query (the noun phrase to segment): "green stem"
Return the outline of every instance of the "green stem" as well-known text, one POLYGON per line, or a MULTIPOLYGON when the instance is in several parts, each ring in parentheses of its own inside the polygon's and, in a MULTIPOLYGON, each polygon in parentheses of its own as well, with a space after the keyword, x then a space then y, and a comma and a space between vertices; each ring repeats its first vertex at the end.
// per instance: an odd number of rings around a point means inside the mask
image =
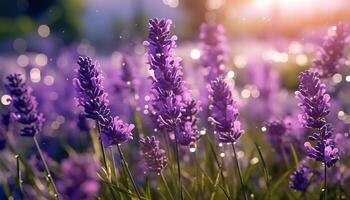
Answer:
MULTIPOLYGON (((117 176, 117 172, 115 162, 113 147, 110 147, 110 152, 112 160, 112 164, 113 168, 112 166, 113 171, 112 174, 115 178, 116 184, 118 186, 117 176)), ((113 199, 117 199, 114 194, 113 188, 111 186, 111 191, 113 198, 113 199)), ((113 180, 113 179, 112 175, 111 178, 111 184, 113 180)))
POLYGON ((177 139, 176 133, 174 130, 175 138, 175 153, 177 164, 178 179, 179 183, 180 194, 181 200, 183 200, 182 184, 181 175, 180 161, 179 156, 179 151, 177 139))
MULTIPOLYGON (((104 167, 106 171, 108 178, 109 183, 108 184, 110 192, 112 195, 113 199, 116 199, 116 197, 115 197, 113 188, 111 184, 112 182, 112 178, 110 170, 108 167, 107 159, 105 150, 103 142, 99 139, 100 149, 101 149, 103 161, 104 167)), ((98 134, 100 134, 100 126, 98 122, 96 120, 96 123, 98 134)), ((113 154, 112 155, 112 159, 114 159, 113 154)))
POLYGON ((131 173, 127 163, 125 159, 124 155, 121 149, 120 145, 117 145, 117 148, 120 155, 121 159, 124 164, 125 168, 126 167, 128 175, 131 181, 135 191, 136 192, 139 199, 141 199, 141 196, 138 190, 134 180, 131 173))
POLYGON ((134 113, 134 120, 136 124, 137 132, 137 134, 135 136, 135 141, 139 141, 140 137, 140 134, 141 136, 143 134, 142 130, 143 128, 141 119, 138 111, 135 110, 134 113))
POLYGON ((101 150, 103 159, 103 163, 107 174, 109 181, 111 177, 110 175, 110 171, 108 167, 106 155, 104 146, 102 141, 99 140, 101 150))
MULTIPOLYGON (((208 133, 207 135, 207 140, 208 142, 213 156, 219 170, 220 170, 220 174, 222 181, 224 189, 225 190, 223 190, 225 194, 231 194, 229 193, 231 193, 228 187, 226 179, 223 173, 223 161, 221 161, 221 164, 217 156, 217 154, 215 150, 214 146, 210 140, 208 133)), ((226 196, 228 197, 226 198, 230 199, 232 198, 228 195, 226 196)))
POLYGON ((16 160, 17 172, 17 183, 20 191, 20 195, 23 199, 22 181, 21 177, 20 164, 20 159, 19 155, 15 155, 16 160))
POLYGON ((195 190, 197 200, 199 197, 198 198, 199 191, 201 187, 199 184, 200 183, 199 179, 200 179, 199 173, 200 173, 199 169, 200 165, 199 167, 200 164, 198 160, 198 153, 197 149, 194 153, 193 151, 194 155, 194 159, 196 167, 196 186, 195 190))
POLYGON ((242 189, 243 195, 244 195, 244 199, 247 200, 247 198, 245 188, 242 177, 240 167, 239 165, 237 156, 236 151, 234 145, 234 143, 231 143, 233 149, 236 165, 239 176, 242 189))
MULTIPOLYGON (((112 175, 115 176, 117 182, 117 176, 116 178, 117 174, 117 171, 115 161, 113 147, 111 147, 109 148, 112 160, 112 168, 113 172, 112 170, 112 175)), ((111 180, 113 179, 112 177, 111 180)))
POLYGON ((59 195, 55 184, 52 177, 51 173, 44 157, 41 149, 36 138, 36 136, 33 137, 33 138, 38 152, 44 165, 47 176, 47 177, 49 180, 52 186, 54 191, 54 195, 56 199, 59 199, 59 195))
MULTIPOLYGON (((111 180, 111 178, 110 171, 108 167, 106 155, 104 146, 103 142, 99 139, 100 146, 102 154, 103 159, 103 163, 105 167, 106 172, 109 180, 111 180)), ((98 122, 96 120, 96 123, 98 135, 100 134, 100 126, 98 122)))
POLYGON ((165 178, 162 172, 160 172, 160 175, 165 186, 168 193, 172 200, 176 200, 175 199, 172 194, 167 183, 165 178))

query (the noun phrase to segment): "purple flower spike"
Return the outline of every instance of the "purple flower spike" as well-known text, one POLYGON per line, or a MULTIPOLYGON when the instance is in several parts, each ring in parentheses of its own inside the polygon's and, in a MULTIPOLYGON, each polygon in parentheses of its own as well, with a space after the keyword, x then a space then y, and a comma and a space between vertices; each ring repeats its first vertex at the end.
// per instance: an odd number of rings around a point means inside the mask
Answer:
POLYGON ((79 105, 83 107, 85 112, 85 117, 95 120, 99 128, 100 133, 99 137, 106 147, 113 145, 117 145, 132 139, 132 135, 131 131, 135 128, 133 124, 128 124, 124 122, 117 117, 113 118, 109 106, 107 96, 108 96, 104 89, 102 85, 102 75, 99 69, 99 64, 92 64, 92 60, 88 57, 84 58, 83 57, 79 57, 78 63, 80 67, 77 72, 79 78, 75 78, 73 81, 77 89, 79 95, 77 99, 79 105))
POLYGON ((221 79, 216 80, 211 82, 210 95, 212 102, 212 114, 209 120, 215 125, 215 129, 219 136, 219 141, 226 143, 235 143, 244 132, 241 128, 241 125, 238 119, 239 114, 236 103, 232 98, 231 90, 225 81, 221 79))
POLYGON ((176 36, 170 36, 170 29, 172 22, 171 20, 159 19, 154 18, 149 21, 149 37, 148 41, 144 42, 148 57, 148 63, 155 74, 151 77, 152 81, 152 99, 151 103, 152 113, 156 119, 159 127, 163 127, 169 132, 175 132, 178 143, 186 146, 198 140, 199 136, 195 123, 196 123, 196 119, 195 115, 197 112, 196 103, 192 98, 188 97, 188 91, 183 80, 183 75, 182 68, 180 64, 181 59, 175 56, 176 36))
POLYGON ((97 163, 93 159, 91 156, 85 155, 75 155, 70 158, 63 161, 61 167, 62 174, 60 179, 57 184, 58 189, 64 198, 65 199, 95 199, 98 192, 100 188, 100 185, 98 175, 98 171, 99 167, 97 163))
POLYGON ((311 169, 305 161, 302 161, 299 166, 295 171, 293 171, 290 177, 290 187, 295 190, 303 192, 305 192, 309 183, 312 173, 311 169))
POLYGON ((336 27, 335 34, 332 35, 326 38, 322 46, 319 50, 317 60, 316 58, 313 62, 314 66, 319 73, 322 78, 326 78, 330 77, 337 72, 337 70, 342 63, 344 59, 344 57, 343 53, 346 43, 346 39, 348 35, 345 25, 341 23, 339 23, 336 27))
POLYGON ((145 137, 140 139, 142 154, 146 162, 147 167, 148 171, 153 172, 158 174, 164 169, 167 164, 167 159, 165 150, 162 149, 159 144, 159 140, 157 140, 155 136, 150 136, 152 137, 145 137))
POLYGON ((191 98, 184 100, 183 106, 181 112, 181 119, 180 128, 177 132, 177 137, 180 144, 184 146, 190 145, 192 143, 198 140, 199 140, 200 136, 198 129, 196 125, 197 119, 196 115, 198 111, 198 109, 196 101, 191 98))
POLYGON ((326 124, 325 117, 329 114, 330 110, 329 108, 330 106, 330 95, 326 94, 326 90, 325 85, 320 82, 320 77, 318 73, 310 70, 300 73, 298 78, 300 83, 299 90, 295 92, 296 97, 300 100, 299 106, 303 109, 303 114, 299 115, 299 119, 302 124, 309 128, 320 128, 326 124))
POLYGON ((201 42, 202 55, 200 60, 203 67, 205 67, 209 69, 207 77, 208 82, 214 80, 218 77, 225 75, 226 72, 225 65, 228 59, 227 55, 227 51, 225 31, 224 27, 222 25, 213 23, 203 23, 200 28, 200 33, 199 37, 201 42))
POLYGON ((309 140, 315 144, 314 146, 309 142, 305 142, 304 146, 307 150, 308 157, 312 158, 318 161, 322 162, 328 167, 333 166, 338 159, 339 161, 339 150, 335 147, 335 143, 332 137, 333 133, 332 126, 326 122, 325 117, 329 116, 330 108, 330 96, 325 93, 326 89, 325 85, 320 82, 320 78, 318 73, 308 70, 309 71, 302 72, 299 76, 299 90, 295 93, 300 102, 299 105, 302 109, 304 113, 299 116, 301 122, 304 126, 308 128, 312 128, 316 130, 310 137, 309 135, 309 140))
POLYGON ((283 138, 286 134, 287 128, 282 122, 277 121, 273 121, 266 124, 266 130, 269 142, 276 151, 277 152, 281 152, 283 147, 283 138))
POLYGON ((123 81, 124 85, 125 88, 129 89, 131 93, 135 93, 134 83, 133 69, 135 69, 135 65, 131 58, 127 55, 123 55, 121 62, 122 68, 121 80, 123 81))
POLYGON ((182 69, 180 62, 182 60, 178 57, 174 58, 176 43, 176 36, 172 36, 170 39, 170 27, 172 23, 172 20, 156 19, 151 19, 149 22, 149 40, 144 43, 147 50, 148 57, 148 61, 150 68, 154 71, 153 84, 153 90, 160 90, 159 93, 164 91, 164 94, 159 94, 158 98, 175 95, 182 95, 184 88, 182 69))
POLYGON ((77 78, 73 79, 73 82, 77 89, 79 95, 76 99, 79 105, 83 107, 85 112, 85 117, 92 119, 97 120, 105 117, 102 115, 109 115, 110 111, 108 107, 108 103, 107 94, 104 90, 102 83, 103 78, 98 63, 93 64, 91 58, 87 57, 79 57, 78 62, 79 67, 80 67, 77 71, 77 78))
POLYGON ((39 114, 37 111, 37 106, 38 104, 35 98, 31 95, 32 89, 26 85, 22 78, 20 74, 13 74, 6 77, 8 82, 5 86, 8 92, 11 97, 12 104, 16 111, 12 113, 12 115, 16 121, 24 126, 21 130, 21 135, 24 136, 32 137, 36 134, 41 131, 43 124, 45 120, 42 113, 39 114))
POLYGON ((156 19, 151 19, 149 22, 149 40, 143 43, 147 49, 148 59, 148 64, 150 65, 150 69, 154 71, 154 76, 150 78, 153 80, 152 87, 152 105, 155 111, 161 126, 165 127, 170 130, 174 130, 180 119, 180 115, 182 96, 184 89, 181 66, 178 58, 174 59, 174 49, 176 45, 175 43, 176 37, 174 36, 170 38, 170 27, 172 23, 172 20, 156 19))
POLYGON ((329 167, 333 166, 339 159, 339 152, 338 148, 335 147, 335 143, 333 139, 331 139, 333 132, 332 128, 330 124, 326 124, 326 125, 322 127, 320 133, 313 133, 313 135, 308 137, 311 141, 315 141, 316 143, 315 147, 312 146, 310 142, 306 142, 304 145, 306 148, 308 157, 313 158, 316 160, 324 163, 329 167))
POLYGON ((132 131, 135 127, 134 124, 129 124, 125 122, 122 121, 119 117, 115 117, 113 122, 108 121, 103 124, 107 124, 107 126, 102 126, 100 135, 100 139, 107 147, 113 145, 117 145, 122 143, 133 139, 132 132, 132 131))

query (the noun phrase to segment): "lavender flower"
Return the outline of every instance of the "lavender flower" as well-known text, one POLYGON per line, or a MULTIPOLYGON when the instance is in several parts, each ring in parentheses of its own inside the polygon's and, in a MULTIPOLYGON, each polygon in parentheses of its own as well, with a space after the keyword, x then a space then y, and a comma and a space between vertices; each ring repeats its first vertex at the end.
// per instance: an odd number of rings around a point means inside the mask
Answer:
POLYGON ((329 100, 330 102, 330 95, 326 94, 326 90, 325 85, 320 82, 320 77, 318 73, 310 70, 300 73, 298 78, 300 83, 299 90, 295 92, 296 98, 300 101, 299 106, 303 109, 303 114, 299 115, 299 119, 302 124, 309 128, 320 128, 326 124, 325 117, 329 115, 330 109, 329 110, 330 105, 329 100))
POLYGON ((107 97, 108 96, 104 89, 102 85, 102 76, 99 67, 98 63, 93 64, 90 58, 79 57, 78 63, 80 67, 78 71, 78 77, 73 80, 76 87, 78 91, 79 96, 77 98, 78 104, 83 107, 85 112, 85 116, 88 118, 94 119, 99 127, 100 134, 99 137, 106 147, 113 145, 117 145, 132 139, 132 135, 131 131, 136 127, 132 124, 128 124, 122 121, 118 116, 113 118, 111 114, 107 97))
POLYGON ((336 27, 335 34, 328 36, 323 43, 321 48, 319 49, 318 56, 313 62, 314 66, 319 73, 321 78, 326 78, 330 77, 337 72, 337 70, 342 63, 344 59, 342 58, 344 57, 343 53, 346 43, 346 39, 348 35, 347 31, 345 29, 345 25, 341 23, 339 23, 336 27))
POLYGON ((181 117, 180 128, 177 133, 177 138, 180 144, 186 146, 198 140, 199 140, 200 136, 196 125, 197 119, 196 115, 198 111, 197 104, 197 102, 191 98, 184 100, 183 106, 181 110, 181 117))
POLYGON ((215 129, 219 136, 219 141, 226 143, 235 143, 238 139, 244 132, 241 128, 241 124, 238 120, 238 116, 239 114, 236 103, 232 98, 231 90, 227 84, 223 79, 218 79, 211 82, 210 87, 210 97, 212 101, 212 114, 209 120, 215 125, 215 129))
POLYGON ((152 93, 153 97, 152 101, 152 105, 157 113, 160 123, 168 129, 174 129, 179 121, 181 114, 180 110, 181 108, 181 97, 184 88, 181 68, 179 59, 173 59, 175 44, 176 36, 169 38, 170 32, 171 20, 157 19, 151 19, 149 22, 149 41, 144 43, 147 50, 148 58, 148 64, 150 65, 150 69, 154 71, 154 76, 152 77, 152 93))
POLYGON ((117 116, 111 121, 109 121, 113 119, 110 116, 106 121, 100 122, 101 130, 100 135, 100 139, 106 146, 107 147, 113 145, 117 145, 122 143, 133 139, 132 131, 135 127, 135 125, 124 122, 117 116))
POLYGON ((133 81, 134 79, 132 69, 136 68, 135 67, 134 64, 129 56, 125 55, 123 55, 121 63, 122 67, 122 72, 121 79, 125 84, 126 82, 126 88, 129 88, 132 93, 135 93, 135 89, 133 85, 133 81))
POLYGON ((37 111, 37 106, 38 104, 35 98, 31 95, 32 89, 26 85, 22 78, 20 74, 14 74, 7 76, 7 81, 6 88, 11 97, 12 104, 16 111, 11 114, 15 119, 18 122, 24 126, 21 130, 20 134, 23 136, 33 137, 36 134, 41 131, 44 120, 45 121, 42 113, 39 114, 37 111))
POLYGON ((115 74, 118 77, 110 77, 114 79, 115 83, 113 83, 113 89, 116 93, 121 94, 122 94, 126 91, 132 93, 130 94, 135 94, 135 88, 136 90, 134 83, 135 82, 133 69, 135 68, 135 65, 131 57, 126 54, 122 54, 121 60, 120 63, 121 68, 119 73, 114 73, 115 69, 111 72, 112 76, 115 74))
POLYGON ((202 66, 209 68, 208 74, 206 77, 208 81, 214 80, 218 77, 225 75, 226 70, 225 69, 225 64, 228 59, 227 54, 227 50, 225 32, 223 25, 212 23, 203 23, 200 28, 200 34, 199 36, 201 44, 202 54, 201 58, 200 58, 202 66))
POLYGON ((159 145, 159 140, 157 140, 155 136, 150 136, 152 137, 145 137, 140 139, 140 143, 142 144, 141 151, 142 149, 142 154, 146 162, 147 168, 150 172, 159 173, 164 169, 167 164, 167 159, 165 150, 162 149, 159 145))
POLYGON ((186 104, 191 101, 186 101, 185 97, 188 91, 184 84, 182 68, 180 64, 181 58, 175 58, 176 36, 170 37, 170 29, 172 22, 171 20, 157 19, 156 18, 149 21, 149 40, 144 43, 147 51, 149 68, 155 73, 151 78, 152 80, 152 98, 151 107, 159 125, 176 134, 177 141, 183 145, 187 145, 195 141, 197 132, 193 130, 195 121, 191 119, 184 121, 182 115, 187 113, 188 108, 186 108, 186 104))
POLYGON ((70 158, 62 161, 61 168, 62 173, 61 178, 57 183, 58 189, 64 198, 65 199, 95 199, 96 195, 99 190, 100 186, 99 180, 97 172, 99 168, 98 164, 94 161, 92 157, 87 155, 74 155, 70 158))
POLYGON ((273 121, 266 124, 266 130, 269 141, 272 146, 276 151, 277 152, 282 152, 282 150, 284 150, 282 146, 284 144, 283 141, 283 137, 285 136, 287 129, 287 127, 282 123, 278 121, 273 121))
POLYGON ((312 141, 316 142, 316 143, 315 147, 312 146, 310 142, 305 142, 304 146, 306 147, 308 157, 313 158, 318 161, 325 163, 327 167, 330 167, 334 165, 339 159, 339 152, 338 148, 335 147, 335 143, 333 139, 331 137, 333 133, 333 132, 332 128, 330 124, 326 124, 321 128, 320 132, 316 132, 309 136, 310 141, 312 141))
POLYGON ((290 187, 295 190, 303 192, 305 192, 309 183, 312 173, 311 169, 305 161, 302 161, 299 166, 295 171, 293 171, 290 177, 290 187))
POLYGON ((87 57, 84 58, 79 56, 78 63, 80 67, 77 71, 77 78, 73 79, 73 82, 76 88, 79 95, 76 99, 79 105, 84 108, 84 112, 86 117, 91 119, 98 120, 101 118, 107 118, 103 115, 109 115, 110 113, 108 106, 109 103, 107 98, 107 94, 104 90, 102 83, 103 78, 101 73, 99 64, 97 62, 93 65, 91 58, 87 57))
POLYGON ((329 115, 330 100, 330 96, 325 93, 325 85, 321 84, 319 74, 310 70, 304 72, 299 75, 299 90, 295 93, 300 102, 299 105, 303 111, 299 118, 301 122, 305 127, 317 129, 310 137, 309 135, 309 140, 316 143, 314 147, 312 146, 310 142, 305 142, 304 146, 306 147, 308 157, 312 158, 318 161, 322 162, 328 167, 333 166, 338 159, 339 161, 339 153, 332 138, 333 131, 331 125, 326 122, 325 117, 329 115))

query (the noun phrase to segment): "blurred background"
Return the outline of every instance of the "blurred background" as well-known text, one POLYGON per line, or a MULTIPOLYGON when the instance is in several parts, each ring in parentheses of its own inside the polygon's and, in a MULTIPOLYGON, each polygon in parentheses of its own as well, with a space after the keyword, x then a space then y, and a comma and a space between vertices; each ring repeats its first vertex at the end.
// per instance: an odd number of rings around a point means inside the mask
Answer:
MULTIPOLYGON (((201 70, 200 66, 201 48, 199 40, 199 28, 202 22, 216 22, 224 25, 228 49, 227 75, 237 87, 235 98, 243 100, 242 106, 258 97, 260 92, 266 87, 274 88, 279 87, 292 92, 297 88, 297 77, 299 72, 309 67, 318 47, 326 36, 334 33, 334 27, 337 23, 350 21, 350 0, 344 0, 213 0, 71 0, 1 0, 0 5, 0 74, 2 81, 8 73, 18 72, 30 79, 29 83, 34 89, 34 93, 40 102, 44 102, 48 110, 54 102, 57 112, 50 112, 52 117, 47 116, 47 125, 56 130, 70 117, 77 117, 69 114, 71 110, 76 110, 73 100, 74 91, 66 91, 65 87, 71 87, 71 80, 74 75, 75 63, 78 55, 88 55, 99 60, 108 79, 107 83, 112 89, 112 99, 115 91, 117 100, 120 90, 117 79, 120 73, 122 54, 129 54, 136 65, 138 74, 140 80, 146 79, 149 75, 142 42, 147 39, 148 20, 153 17, 168 18, 174 20, 172 32, 178 36, 178 47, 176 52, 183 60, 186 80, 191 87, 196 98, 200 97, 200 87, 205 87, 205 83, 200 83, 191 75, 201 70), (266 66, 277 72, 279 78, 266 80, 264 76, 266 66), (70 108, 66 107, 65 101, 72 102, 70 108), (41 89, 48 91, 44 94, 40 93, 41 89)), ((350 81, 350 76, 336 74, 330 83, 332 87, 339 83, 350 81)), ((8 95, 1 89, 0 94, 1 99, 0 110, 6 107, 8 95)), ((140 99, 150 91, 146 84, 141 90, 140 99)), ((120 106, 116 106, 117 113, 123 113, 120 106)), ((47 133, 52 136, 52 128, 47 133)), ((346 122, 350 123, 350 115, 346 122)))
POLYGON ((90 44, 100 51, 115 49, 124 44, 133 45, 137 40, 146 38, 147 20, 152 17, 162 17, 171 18, 175 21, 176 27, 175 32, 182 40, 197 38, 199 25, 205 21, 214 21, 224 24, 229 36, 244 36, 248 34, 252 37, 261 38, 277 34, 287 37, 295 37, 311 28, 333 24, 339 20, 346 21, 350 20, 350 15, 348 11, 350 7, 350 1, 346 0, 239 0, 232 1, 228 0, 130 0, 126 1, 120 0, 4 0, 0 1, 0 52, 19 52, 29 50, 43 44, 40 41, 57 46, 71 43, 82 42, 90 44))

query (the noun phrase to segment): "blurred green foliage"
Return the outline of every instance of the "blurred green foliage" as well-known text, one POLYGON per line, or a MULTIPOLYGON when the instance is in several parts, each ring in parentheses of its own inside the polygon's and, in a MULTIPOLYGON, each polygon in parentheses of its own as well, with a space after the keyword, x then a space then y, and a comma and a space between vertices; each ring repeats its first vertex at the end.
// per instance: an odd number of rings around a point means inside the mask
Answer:
POLYGON ((67 42, 71 41, 79 37, 81 33, 81 26, 79 22, 79 18, 82 8, 80 0, 5 0, 0 2, 0 40, 36 33, 36 28, 41 24, 45 24, 49 26, 51 30, 51 33, 57 33, 67 42))

